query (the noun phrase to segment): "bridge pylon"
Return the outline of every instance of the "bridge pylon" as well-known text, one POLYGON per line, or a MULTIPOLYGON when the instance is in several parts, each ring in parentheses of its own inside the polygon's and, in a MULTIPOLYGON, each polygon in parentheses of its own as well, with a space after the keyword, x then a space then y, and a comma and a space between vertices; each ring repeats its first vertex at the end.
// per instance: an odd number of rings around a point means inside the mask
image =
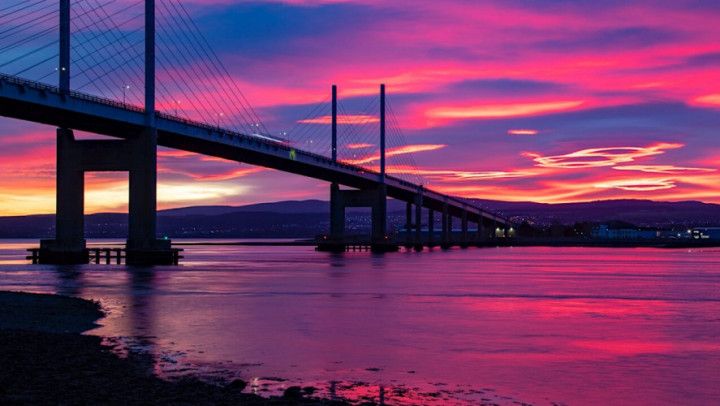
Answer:
MULTIPOLYGON (((331 183, 330 192, 330 236, 318 245, 318 250, 329 251, 344 251, 348 244, 369 244, 372 251, 379 252, 397 251, 398 245, 389 238, 387 227, 387 187, 385 183, 385 85, 381 85, 380 90, 381 109, 380 114, 380 158, 381 162, 380 181, 376 186, 360 190, 341 190, 340 185, 336 182, 331 183), (370 241, 350 241, 345 234, 345 211, 347 207, 371 207, 371 232, 370 241)), ((332 160, 337 162, 337 87, 332 85, 332 104, 331 109, 332 113, 331 128, 332 160)))

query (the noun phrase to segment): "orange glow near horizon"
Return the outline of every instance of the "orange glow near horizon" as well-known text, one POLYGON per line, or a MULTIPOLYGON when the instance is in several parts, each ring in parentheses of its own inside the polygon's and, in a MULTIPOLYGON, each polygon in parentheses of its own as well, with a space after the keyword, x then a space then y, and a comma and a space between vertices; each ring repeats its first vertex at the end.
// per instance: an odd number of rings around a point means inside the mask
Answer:
MULTIPOLYGON (((408 174, 421 176, 430 182, 426 186, 441 192, 469 197, 486 198, 513 201, 536 201, 546 203, 559 203, 597 200, 601 198, 645 198, 649 192, 652 197, 668 200, 685 198, 718 201, 711 189, 720 182, 717 169, 659 164, 622 165, 636 160, 652 158, 683 146, 679 143, 658 143, 643 147, 622 147, 588 148, 565 154, 542 157, 531 154, 523 154, 533 159, 536 165, 524 168, 481 170, 463 170, 395 165, 388 165, 388 173, 399 175, 408 174), (551 181, 551 177, 564 171, 575 171, 579 169, 611 171, 593 176, 589 180, 565 181, 551 181), (617 174, 633 171, 666 175, 659 178, 623 178, 607 179, 613 171, 617 174), (524 181, 529 178, 538 179, 531 185, 512 185, 504 182, 524 181), (677 190, 682 184, 684 191, 670 194, 658 194, 663 191, 677 190), (624 192, 622 195, 606 194, 612 190, 624 192)), ((159 169, 162 178, 182 176, 186 181, 160 181, 158 193, 159 207, 166 208, 202 204, 220 204, 250 190, 245 184, 236 184, 238 179, 253 179, 260 174, 273 172, 263 168, 254 166, 237 168, 237 163, 179 151, 161 150, 159 169), (196 172, 182 168, 193 161, 202 167, 209 165, 216 169, 196 172)), ((31 186, 20 180, 0 184, 0 213, 7 215, 21 215, 54 212, 54 170, 38 172, 43 180, 42 186, 31 186), (23 191, 22 195, 4 192, 8 190, 23 191)), ((127 176, 114 177, 98 173, 87 175, 87 212, 125 211, 127 206, 127 176)), ((446 148, 447 144, 417 144, 388 149, 388 157, 412 153, 437 151, 446 148)), ((378 162, 379 155, 373 154, 350 162, 364 165, 378 162)), ((43 161, 52 161, 52 151, 48 150, 42 159, 36 158, 38 165, 43 161)), ((355 148, 361 149, 374 146, 359 144, 355 148)), ((318 198, 324 196, 325 191, 321 186, 318 198)), ((250 199, 242 202, 261 202, 250 199)))
POLYGON ((720 94, 711 94, 709 95, 701 96, 694 99, 695 102, 701 104, 710 105, 714 105, 720 107, 720 94))

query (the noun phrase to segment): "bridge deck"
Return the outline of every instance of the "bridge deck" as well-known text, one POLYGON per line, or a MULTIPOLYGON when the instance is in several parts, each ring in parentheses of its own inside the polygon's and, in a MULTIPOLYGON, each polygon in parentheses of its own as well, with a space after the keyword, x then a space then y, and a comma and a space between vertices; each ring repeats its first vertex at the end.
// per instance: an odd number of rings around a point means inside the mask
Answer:
MULTIPOLYGON (((272 141, 256 136, 244 134, 158 112, 156 121, 159 145, 172 148, 280 170, 360 189, 376 187, 381 184, 380 174, 357 166, 334 161, 327 157, 294 148, 290 145, 272 141)), ((0 74, 0 115, 12 118, 95 133, 120 138, 127 138, 143 130, 146 124, 144 109, 77 92, 62 95, 57 87, 0 74)), ((461 216, 465 210, 470 221, 497 222, 498 226, 506 224, 506 220, 458 198, 439 193, 391 176, 386 176, 385 182, 389 197, 412 202, 418 194, 422 195, 423 206, 441 212, 446 205, 451 216, 461 216)))

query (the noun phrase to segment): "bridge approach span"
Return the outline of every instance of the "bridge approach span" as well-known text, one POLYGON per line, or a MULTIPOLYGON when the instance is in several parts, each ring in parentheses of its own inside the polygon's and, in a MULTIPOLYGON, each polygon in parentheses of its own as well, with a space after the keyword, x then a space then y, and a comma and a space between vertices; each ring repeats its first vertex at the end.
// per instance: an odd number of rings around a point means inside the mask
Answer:
MULTIPOLYGON (((353 165, 347 164, 316 154, 293 148, 292 146, 251 135, 243 134, 157 112, 156 125, 158 133, 158 145, 274 169, 330 182, 361 190, 375 188, 383 184, 381 174, 353 165)), ((62 128, 69 128, 124 139, 142 132, 147 127, 144 109, 76 92, 62 93, 56 87, 0 74, 0 115, 11 118, 50 125, 62 128)), ((486 223, 504 227, 509 225, 505 219, 458 198, 439 193, 391 176, 386 176, 384 184, 387 189, 387 196, 406 202, 416 202, 421 195, 422 207, 461 218, 466 215, 468 221, 486 223)))

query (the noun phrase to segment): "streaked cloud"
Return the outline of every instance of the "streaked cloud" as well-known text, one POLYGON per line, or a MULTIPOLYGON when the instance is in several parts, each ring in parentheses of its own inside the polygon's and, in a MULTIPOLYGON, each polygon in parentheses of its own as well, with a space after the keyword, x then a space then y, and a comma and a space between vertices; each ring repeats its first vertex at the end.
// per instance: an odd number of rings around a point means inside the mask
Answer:
POLYGON ((620 166, 613 166, 613 169, 628 171, 637 171, 650 173, 671 174, 679 174, 691 172, 697 173, 706 172, 715 172, 717 169, 707 168, 683 167, 671 165, 624 165, 620 166))
POLYGON ((262 167, 250 167, 246 168, 236 169, 221 173, 201 174, 194 174, 191 176, 195 179, 205 181, 221 181, 235 179, 258 173, 267 170, 262 167))
MULTIPOLYGON (((446 147, 446 144, 418 144, 414 145, 408 145, 386 149, 386 159, 394 156, 425 152, 438 150, 446 147)), ((350 158, 341 160, 344 162, 355 165, 362 165, 381 160, 379 152, 378 153, 358 158, 350 158)))
POLYGON ((351 149, 364 149, 374 147, 376 146, 374 144, 364 143, 352 143, 347 145, 346 144, 346 148, 351 149))
POLYGON ((407 166, 395 165, 387 168, 388 173, 395 174, 405 174, 418 175, 429 179, 438 180, 445 182, 464 181, 476 181, 502 179, 517 178, 525 178, 539 175, 538 171, 529 170, 487 171, 473 171, 451 170, 427 169, 419 169, 407 166))
POLYGON ((453 107, 441 107, 433 108, 427 111, 427 116, 431 118, 446 119, 471 119, 500 118, 526 116, 569 110, 574 109, 582 105, 583 101, 552 101, 550 102, 516 103, 477 105, 453 107))
POLYGON ((577 168, 586 168, 612 166, 622 163, 632 162, 637 159, 640 158, 663 154, 667 150, 680 148, 685 145, 678 143, 661 143, 645 147, 621 147, 589 148, 561 155, 557 155, 543 156, 537 153, 526 152, 524 155, 533 159, 538 166, 550 168, 562 168, 566 169, 577 168))
MULTIPOLYGON (((337 115, 337 123, 347 125, 360 125, 370 123, 376 123, 380 121, 378 117, 369 115, 337 115)), ((328 115, 324 116, 310 119, 305 119, 297 121, 298 123, 305 124, 315 124, 330 125, 332 122, 332 116, 328 115)))
POLYGON ((630 191, 638 191, 643 192, 661 190, 675 188, 676 186, 675 182, 671 179, 657 179, 649 178, 645 179, 639 178, 641 179, 634 179, 614 180, 595 183, 594 187, 603 189, 612 188, 630 191))
POLYGON ((509 135, 525 135, 527 136, 536 135, 540 132, 538 130, 530 129, 511 129, 507 131, 508 136, 509 135))

